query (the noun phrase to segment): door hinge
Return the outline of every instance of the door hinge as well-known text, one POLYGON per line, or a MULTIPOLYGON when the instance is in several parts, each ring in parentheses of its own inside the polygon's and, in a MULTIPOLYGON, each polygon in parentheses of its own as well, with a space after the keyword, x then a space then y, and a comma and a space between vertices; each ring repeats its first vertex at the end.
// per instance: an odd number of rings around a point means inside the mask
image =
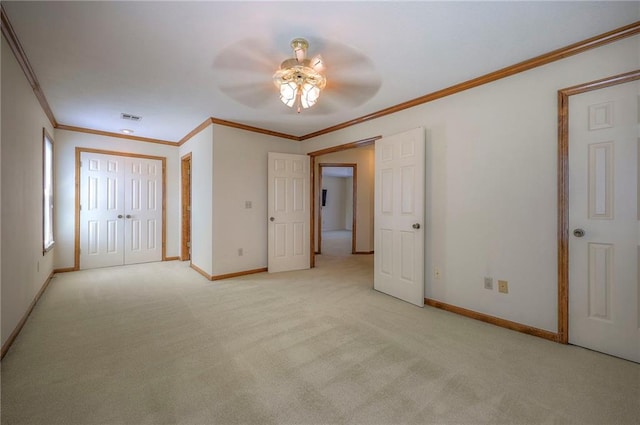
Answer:
POLYGON ((191 247, 191 242, 187 242, 187 247, 191 248, 189 247, 191 247))

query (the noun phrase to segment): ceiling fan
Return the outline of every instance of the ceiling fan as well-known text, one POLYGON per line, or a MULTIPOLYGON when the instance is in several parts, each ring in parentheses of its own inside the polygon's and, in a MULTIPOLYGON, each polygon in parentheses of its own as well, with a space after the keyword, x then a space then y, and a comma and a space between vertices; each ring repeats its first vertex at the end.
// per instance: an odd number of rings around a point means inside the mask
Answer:
POLYGON ((278 69, 273 76, 274 83, 280 92, 280 100, 287 106, 292 107, 297 104, 297 112, 300 113, 302 108, 308 108, 315 105, 320 95, 320 91, 326 86, 326 78, 322 73, 324 66, 321 55, 318 55, 311 59, 306 58, 307 50, 310 44, 303 38, 297 38, 291 41, 291 46, 293 50, 294 57, 283 61, 278 69))
POLYGON ((243 39, 222 50, 215 58, 213 66, 220 90, 233 99, 249 107, 283 113, 290 109, 277 108, 284 103, 297 111, 305 108, 305 115, 319 115, 330 114, 362 105, 376 94, 382 83, 371 60, 357 49, 341 43, 318 38, 311 39, 295 38, 291 42, 292 54, 277 66, 277 56, 282 55, 279 48, 264 40, 254 39, 243 39), (309 57, 307 55, 310 43, 323 53, 309 57), (318 102, 321 92, 323 98, 318 102))

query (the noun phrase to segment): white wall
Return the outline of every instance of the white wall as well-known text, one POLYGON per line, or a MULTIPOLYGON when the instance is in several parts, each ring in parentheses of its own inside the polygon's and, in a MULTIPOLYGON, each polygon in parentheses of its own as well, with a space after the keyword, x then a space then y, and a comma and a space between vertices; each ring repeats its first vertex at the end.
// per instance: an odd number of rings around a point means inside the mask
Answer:
POLYGON ((191 163, 192 196, 191 200, 192 206, 191 210, 192 216, 191 227, 191 263, 209 275, 213 275, 213 239, 214 235, 212 218, 213 214, 213 131, 212 126, 208 126, 181 146, 179 150, 179 158, 192 152, 191 163))
MULTIPOLYGON (((42 174, 43 128, 53 135, 53 129, 35 96, 4 37, 2 37, 1 54, 1 102, 2 106, 1 127, 2 152, 1 177, 1 265, 1 337, 4 344, 53 270, 54 253, 59 249, 58 245, 43 256, 43 218, 42 214, 43 190, 42 174)), ((55 139, 54 150, 60 147, 55 139)))
POLYGON ((461 93, 303 142, 303 153, 378 135, 390 135, 420 126, 427 128, 427 171, 426 276, 425 297, 551 331, 557 331, 557 90, 563 88, 633 70, 639 67, 639 37, 636 36, 461 93), (510 294, 505 295, 483 289, 484 275, 509 281, 510 294), (440 280, 432 277, 435 266, 442 272, 440 280))
MULTIPOLYGON (((341 151, 319 156, 315 159, 316 170, 315 174, 316 178, 315 182, 318 205, 320 200, 321 192, 318 188, 319 180, 319 163, 357 163, 357 174, 356 179, 357 183, 356 240, 356 252, 373 252, 373 205, 374 183, 374 151, 372 146, 358 148, 341 151)), ((314 151, 316 146, 312 141, 303 143, 302 147, 305 152, 314 151)), ((347 139, 336 137, 334 145, 344 144, 359 139, 347 139)), ((315 208, 317 224, 319 208, 315 208)), ((316 251, 318 248, 316 237, 316 251)))
POLYGON ((345 200, 346 204, 344 213, 345 229, 352 230, 353 226, 353 177, 346 177, 344 186, 345 196, 345 200))
POLYGON ((178 256, 179 216, 179 172, 178 149, 174 146, 152 143, 140 142, 113 137, 55 129, 55 162, 56 166, 55 175, 56 196, 57 198, 55 216, 57 235, 57 243, 54 268, 58 269, 74 267, 75 205, 75 147, 98 149, 121 153, 132 153, 156 156, 166 157, 166 241, 166 256, 171 257, 178 256))
POLYGON ((213 196, 214 200, 213 217, 213 275, 219 275, 257 269, 267 267, 267 180, 268 152, 299 153, 300 143, 218 125, 213 125, 213 196), (251 202, 252 208, 244 208, 247 201, 251 202), (238 255, 238 249, 243 249, 243 256, 238 255))
POLYGON ((342 230, 346 229, 345 215, 347 202, 346 197, 346 185, 347 179, 343 177, 323 176, 322 181, 322 190, 327 189, 326 205, 321 207, 322 227, 322 231, 338 230, 342 230))

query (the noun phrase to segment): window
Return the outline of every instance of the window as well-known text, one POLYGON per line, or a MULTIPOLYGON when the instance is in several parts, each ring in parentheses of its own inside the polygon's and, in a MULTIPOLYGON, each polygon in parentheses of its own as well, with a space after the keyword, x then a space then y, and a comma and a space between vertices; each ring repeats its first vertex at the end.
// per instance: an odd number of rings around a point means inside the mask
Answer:
POLYGON ((53 217, 54 211, 53 162, 53 152, 54 148, 52 139, 45 129, 43 129, 43 252, 45 253, 54 247, 54 224, 53 217))

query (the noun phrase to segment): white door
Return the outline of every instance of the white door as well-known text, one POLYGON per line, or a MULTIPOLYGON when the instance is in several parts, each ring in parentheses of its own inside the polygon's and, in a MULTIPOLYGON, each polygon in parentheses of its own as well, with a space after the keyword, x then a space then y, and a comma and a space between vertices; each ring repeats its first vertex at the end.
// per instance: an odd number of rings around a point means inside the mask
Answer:
POLYGON ((638 264, 640 253, 640 228, 638 218, 638 167, 640 159, 638 149, 638 106, 640 83, 633 82, 569 97, 569 219, 570 233, 569 252, 569 343, 581 346, 640 363, 640 319, 638 313, 640 302, 638 264))
POLYGON ((269 272, 276 272, 303 269, 310 268, 310 192, 310 161, 308 155, 300 155, 276 153, 269 152, 268 157, 268 268, 269 272))
POLYGON ((162 161, 138 158, 133 158, 82 151, 80 169, 80 268, 84 269, 162 260, 162 161))
POLYGON ((85 269, 118 265, 122 265, 124 260, 124 170, 122 158, 101 154, 81 152, 80 181, 80 268, 85 269))
POLYGON ((162 161, 139 158, 125 158, 125 171, 124 175, 125 187, 125 217, 124 238, 125 242, 124 251, 124 264, 130 264, 158 261, 162 261, 162 161))
POLYGON ((425 189, 425 137, 423 128, 418 128, 407 132, 380 139, 375 142, 375 201, 374 262, 374 289, 419 306, 424 306, 424 259, 425 231, 424 227, 425 189))

